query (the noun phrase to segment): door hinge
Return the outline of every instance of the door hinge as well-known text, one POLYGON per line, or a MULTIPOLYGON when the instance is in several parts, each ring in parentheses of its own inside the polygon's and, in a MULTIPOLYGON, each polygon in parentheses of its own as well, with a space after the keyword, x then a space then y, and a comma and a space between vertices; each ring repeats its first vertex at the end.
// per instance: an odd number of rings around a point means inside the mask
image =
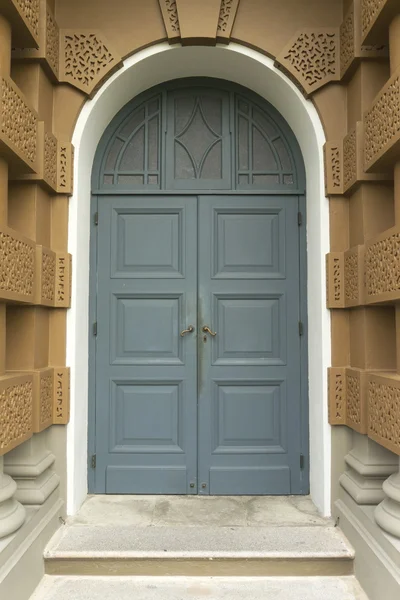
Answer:
POLYGON ((305 458, 303 454, 300 454, 300 470, 303 470, 305 465, 305 458))
POLYGON ((298 212, 298 226, 301 226, 303 222, 303 217, 301 212, 298 212))
POLYGON ((298 325, 299 329, 299 336, 303 336, 304 332, 304 326, 302 321, 299 321, 298 325))
POLYGON ((98 328, 97 322, 94 322, 93 325, 93 336, 97 336, 98 328))
POLYGON ((96 454, 95 454, 91 456, 91 468, 94 469, 96 468, 96 454))
POLYGON ((98 226, 99 219, 99 215, 98 212, 96 212, 93 217, 93 221, 95 226, 98 226))

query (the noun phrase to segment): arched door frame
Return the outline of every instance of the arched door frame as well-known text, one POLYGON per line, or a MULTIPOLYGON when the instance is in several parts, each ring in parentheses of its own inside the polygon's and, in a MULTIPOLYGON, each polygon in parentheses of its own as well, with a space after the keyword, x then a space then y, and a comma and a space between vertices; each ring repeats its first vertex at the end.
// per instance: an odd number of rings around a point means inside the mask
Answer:
POLYGON ((78 508, 86 493, 87 462, 84 463, 86 434, 88 419, 85 403, 88 373, 81 361, 85 346, 81 333, 88 330, 88 313, 76 291, 87 291, 88 259, 88 236, 81 237, 83 231, 88 231, 91 216, 88 204, 88 192, 90 198, 90 171, 98 141, 111 119, 128 100, 127 94, 134 96, 158 82, 180 76, 222 76, 244 84, 275 104, 292 127, 302 148, 309 182, 307 205, 312 208, 308 236, 316 256, 311 261, 308 253, 309 311, 314 342, 310 339, 310 430, 311 452, 311 493, 314 500, 324 514, 330 514, 330 430, 327 423, 325 367, 330 363, 329 315, 324 308, 324 255, 327 248, 328 215, 327 204, 323 205, 323 162, 322 149, 324 138, 320 121, 312 104, 304 99, 294 85, 274 67, 271 60, 252 50, 233 44, 226 48, 172 48, 163 43, 136 54, 126 61, 123 69, 110 78, 93 99, 85 105, 78 120, 73 140, 76 149, 75 172, 77 186, 70 207, 70 250, 75 255, 74 294, 71 311, 68 316, 68 359, 72 368, 71 395, 72 420, 68 432, 68 512, 72 515, 78 508), (311 229, 312 224, 318 227, 317 231, 311 229))

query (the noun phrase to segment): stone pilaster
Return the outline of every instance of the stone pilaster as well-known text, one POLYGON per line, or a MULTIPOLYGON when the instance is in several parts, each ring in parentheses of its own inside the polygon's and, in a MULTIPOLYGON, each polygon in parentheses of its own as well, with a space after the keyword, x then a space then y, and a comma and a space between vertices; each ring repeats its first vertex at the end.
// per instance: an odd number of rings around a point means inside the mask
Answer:
POLYGON ((376 505, 384 499, 385 495, 382 487, 386 478, 397 471, 398 461, 396 456, 392 453, 363 435, 353 432, 353 448, 345 457, 347 468, 346 472, 341 475, 340 480, 341 486, 347 491, 357 504, 364 505, 376 505))
POLYGON ((46 447, 46 431, 35 435, 30 439, 7 454, 4 459, 4 471, 15 479, 17 487, 15 498, 19 501, 26 505, 39 505, 43 504, 53 491, 58 487, 60 479, 53 469, 55 457, 46 447))
POLYGON ((399 460, 399 467, 397 472, 389 477, 383 484, 383 489, 385 496, 384 500, 375 508, 375 519, 378 525, 386 532, 396 537, 400 538, 400 458, 399 460))
POLYGON ((13 533, 21 527, 25 520, 25 509, 16 499, 15 494, 17 487, 15 481, 8 475, 3 473, 3 458, 0 456, 0 539, 13 533))

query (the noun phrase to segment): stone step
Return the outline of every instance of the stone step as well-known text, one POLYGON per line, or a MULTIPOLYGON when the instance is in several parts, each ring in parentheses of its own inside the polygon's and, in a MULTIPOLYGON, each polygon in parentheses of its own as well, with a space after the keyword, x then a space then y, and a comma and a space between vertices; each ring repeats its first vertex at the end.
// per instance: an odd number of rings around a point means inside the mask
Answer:
POLYGON ((353 573, 354 551, 338 528, 324 526, 296 527, 141 527, 114 525, 96 526, 73 524, 60 529, 47 548, 45 554, 45 571, 49 575, 134 576, 289 576, 345 576, 353 573))
POLYGON ((354 577, 258 578, 232 577, 226 578, 174 577, 56 577, 46 576, 30 600, 131 600, 135 597, 139 600, 295 600, 368 600, 354 577))

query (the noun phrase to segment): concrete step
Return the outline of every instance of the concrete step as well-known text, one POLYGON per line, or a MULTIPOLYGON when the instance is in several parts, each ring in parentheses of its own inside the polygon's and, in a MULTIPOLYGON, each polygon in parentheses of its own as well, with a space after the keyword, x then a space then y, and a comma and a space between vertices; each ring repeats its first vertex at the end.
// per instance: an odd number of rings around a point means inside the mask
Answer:
POLYGON ((81 525, 76 523, 62 527, 47 547, 45 554, 45 571, 49 575, 134 576, 273 576, 344 576, 353 574, 354 552, 340 530, 332 526, 264 527, 142 527, 115 525, 81 525))
POLYGON ((52 577, 46 576, 33 596, 31 600, 131 600, 135 598, 141 600, 288 600, 368 600, 354 577, 313 577, 291 578, 238 578, 158 577, 52 577))

